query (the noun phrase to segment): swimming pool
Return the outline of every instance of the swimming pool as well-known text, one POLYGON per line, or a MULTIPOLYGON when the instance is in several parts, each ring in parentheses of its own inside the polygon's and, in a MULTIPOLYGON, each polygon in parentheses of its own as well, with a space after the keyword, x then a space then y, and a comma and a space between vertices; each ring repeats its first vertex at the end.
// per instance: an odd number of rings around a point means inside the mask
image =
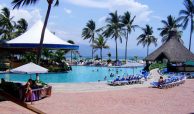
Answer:
MULTIPOLYGON (((41 80, 47 83, 72 83, 89 82, 97 82, 98 80, 103 81, 105 76, 107 77, 107 80, 113 79, 118 76, 118 75, 122 77, 124 75, 129 74, 133 74, 133 68, 116 68, 98 67, 80 66, 72 66, 72 71, 70 71, 67 73, 53 73, 43 74, 39 74, 41 80), (111 72, 112 73, 116 75, 114 77, 110 77, 111 72), (116 74, 116 71, 118 71, 118 74, 116 74)), ((27 82, 30 76, 29 74, 0 74, 0 78, 4 78, 5 80, 12 81, 16 81, 27 82)), ((142 67, 137 67, 139 68, 134 68, 134 74, 139 74, 142 69, 142 67)), ((31 75, 33 80, 36 76, 35 75, 31 75)))

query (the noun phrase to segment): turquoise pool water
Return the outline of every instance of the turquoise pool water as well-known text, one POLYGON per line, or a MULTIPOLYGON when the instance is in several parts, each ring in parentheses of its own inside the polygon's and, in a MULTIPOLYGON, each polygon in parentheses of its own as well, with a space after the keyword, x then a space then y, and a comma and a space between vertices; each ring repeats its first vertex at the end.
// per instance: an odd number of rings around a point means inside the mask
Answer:
MULTIPOLYGON (((109 80, 112 79, 118 76, 118 75, 122 77, 124 75, 129 74, 133 74, 133 69, 131 68, 116 68, 98 67, 97 67, 79 66, 72 66, 72 71, 70 71, 67 73, 53 73, 43 74, 39 74, 41 80, 47 83, 72 83, 89 82, 97 82, 98 80, 103 81, 104 81, 104 77, 106 76, 108 81, 109 80), (116 75, 114 77, 110 77, 111 72, 112 73, 116 75), (116 74, 116 72, 118 69, 118 74, 116 74)), ((18 81, 25 82, 29 79, 30 75, 28 74, 0 74, 0 78, 4 78, 5 80, 12 81, 18 81)), ((142 67, 138 67, 140 68, 134 68, 134 74, 139 74, 142 69, 142 67)), ((35 80, 35 75, 31 75, 33 80, 34 78, 35 80)))

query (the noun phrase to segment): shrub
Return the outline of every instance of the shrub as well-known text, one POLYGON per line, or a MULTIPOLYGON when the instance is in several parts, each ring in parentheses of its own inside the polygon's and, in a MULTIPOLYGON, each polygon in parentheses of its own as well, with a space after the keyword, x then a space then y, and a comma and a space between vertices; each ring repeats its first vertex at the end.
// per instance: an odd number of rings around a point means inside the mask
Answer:
POLYGON ((154 68, 159 68, 159 70, 163 70, 162 69, 167 67, 167 65, 163 63, 154 63, 149 66, 149 70, 156 69, 154 68))
POLYGON ((107 63, 111 63, 111 59, 109 59, 108 58, 107 63))

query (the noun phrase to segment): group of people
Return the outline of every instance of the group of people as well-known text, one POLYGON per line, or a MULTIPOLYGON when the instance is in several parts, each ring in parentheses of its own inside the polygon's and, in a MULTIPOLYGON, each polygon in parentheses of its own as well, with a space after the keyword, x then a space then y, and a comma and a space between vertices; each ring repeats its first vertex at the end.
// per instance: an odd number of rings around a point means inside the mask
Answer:
POLYGON ((25 85, 24 86, 24 97, 23 99, 25 102, 27 98, 29 98, 31 102, 32 105, 33 98, 31 97, 33 97, 32 94, 33 94, 32 90, 38 88, 40 86, 40 82, 37 78, 36 80, 29 79, 25 85))

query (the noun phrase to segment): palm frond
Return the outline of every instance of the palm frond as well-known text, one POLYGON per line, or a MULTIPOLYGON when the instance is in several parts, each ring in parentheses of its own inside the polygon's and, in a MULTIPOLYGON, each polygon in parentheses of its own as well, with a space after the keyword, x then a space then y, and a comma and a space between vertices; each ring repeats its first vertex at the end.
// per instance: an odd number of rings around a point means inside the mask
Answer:
POLYGON ((189 19, 187 18, 186 17, 183 21, 183 27, 182 25, 183 29, 184 31, 188 25, 189 19))
POLYGON ((180 10, 179 15, 189 15, 189 12, 185 10, 180 10))
POLYGON ((59 4, 59 0, 56 0, 55 4, 54 5, 54 6, 58 6, 59 4))
POLYGON ((21 6, 27 5, 26 6, 33 4, 35 4, 40 0, 14 0, 10 3, 13 5, 13 9, 18 8, 21 6))

